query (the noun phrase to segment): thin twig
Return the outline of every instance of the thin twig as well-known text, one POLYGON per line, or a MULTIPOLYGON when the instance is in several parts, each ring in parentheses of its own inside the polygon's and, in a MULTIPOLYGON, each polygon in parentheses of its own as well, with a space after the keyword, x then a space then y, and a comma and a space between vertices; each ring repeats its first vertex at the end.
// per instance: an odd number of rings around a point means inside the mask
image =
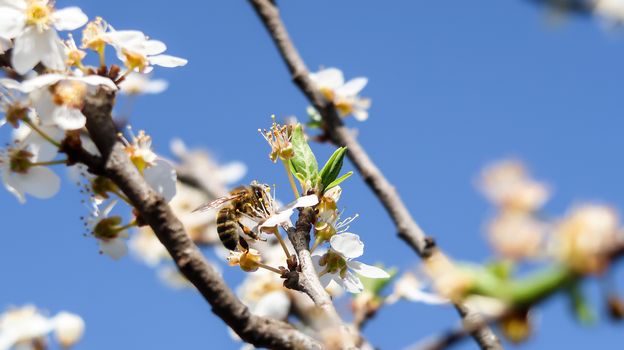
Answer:
MULTIPOLYGON (((423 260, 430 256, 436 248, 433 240, 427 236, 413 218, 394 187, 384 176, 349 130, 345 126, 332 103, 321 94, 309 77, 309 71, 294 45, 280 17, 278 8, 270 0, 250 0, 257 13, 279 51, 281 56, 288 68, 295 83, 322 116, 328 136, 335 145, 347 147, 347 155, 368 185, 384 206, 395 224, 399 235, 423 260)), ((484 326, 474 337, 476 341, 482 349, 494 350, 503 349, 498 339, 492 330, 484 326)), ((479 317, 476 313, 470 311, 464 306, 458 306, 463 312, 462 316, 479 317)))
POLYGON ((217 271, 209 264, 184 230, 182 224, 174 215, 165 200, 148 185, 125 153, 122 145, 118 142, 117 131, 111 116, 114 94, 101 89, 94 96, 87 96, 83 112, 87 117, 87 127, 104 160, 103 169, 105 173, 124 193, 131 201, 143 221, 148 223, 160 241, 167 249, 181 272, 197 289, 212 306, 212 311, 222 319, 245 341, 259 347, 287 349, 297 348, 312 349, 320 349, 320 344, 308 336, 303 334, 284 322, 252 315, 249 310, 234 294, 225 283, 217 271))

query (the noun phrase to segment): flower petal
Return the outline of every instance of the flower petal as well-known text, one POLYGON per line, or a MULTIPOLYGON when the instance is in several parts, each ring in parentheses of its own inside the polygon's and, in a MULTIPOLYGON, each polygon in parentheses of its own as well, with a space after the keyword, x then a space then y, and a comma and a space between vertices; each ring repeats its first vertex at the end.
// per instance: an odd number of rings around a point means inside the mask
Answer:
POLYGON ((26 18, 24 12, 14 8, 2 6, 0 9, 0 37, 7 39, 11 39, 17 37, 24 31, 26 18))
POLYGON ((145 169, 144 174, 145 181, 168 202, 175 196, 176 190, 176 182, 177 176, 173 165, 169 162, 161 158, 158 158, 154 166, 149 167, 145 169))
POLYGON ((52 197, 60 190, 60 179, 53 171, 46 167, 42 166, 33 166, 24 174, 14 174, 13 176, 15 187, 17 187, 36 198, 45 199, 52 197))
POLYGON ((264 295, 252 308, 252 313, 258 316, 271 318, 279 320, 284 320, 288 317, 291 303, 289 298, 283 290, 277 290, 264 295))
POLYGON ((174 67, 185 66, 188 62, 188 60, 181 58, 173 56, 167 55, 158 55, 156 56, 149 57, 150 64, 170 68, 174 67))
POLYGON ((349 268, 358 274, 365 277, 372 278, 390 278, 390 275, 384 270, 380 268, 362 263, 357 261, 348 261, 347 264, 349 268))
POLYGON ((364 287, 360 279, 354 274, 348 271, 347 272, 345 276, 345 277, 342 281, 342 283, 346 291, 350 292, 355 294, 360 293, 364 290, 364 287))
POLYGON ((88 22, 88 18, 84 12, 78 7, 68 7, 63 9, 57 10, 53 13, 53 18, 56 30, 74 30, 84 25, 88 22))
POLYGON ((219 168, 216 175, 219 179, 227 184, 231 184, 237 182, 243 178, 247 172, 247 168, 245 164, 241 162, 231 162, 224 165, 219 168))
POLYGON ((69 107, 65 106, 57 106, 54 110, 52 114, 52 121, 59 127, 65 130, 75 130, 80 129, 85 126, 86 122, 86 118, 79 109, 69 107))
POLYGON ((42 48, 38 43, 40 41, 38 37, 42 35, 33 27, 27 27, 14 41, 14 47, 12 52, 11 63, 17 73, 23 75, 36 66, 40 62, 45 50, 47 46, 42 48))
POLYGON ((351 233, 345 232, 347 233, 338 234, 331 237, 330 242, 331 248, 342 255, 348 259, 356 258, 362 255, 364 250, 364 245, 360 239, 358 235, 351 233))
POLYGON ((33 92, 35 90, 47 87, 56 83, 66 78, 63 74, 43 74, 25 81, 21 85, 20 91, 27 93, 33 92))
POLYGON ((55 70, 64 70, 65 68, 66 54, 64 45, 56 30, 50 29, 45 32, 40 36, 37 45, 39 45, 39 50, 42 51, 41 58, 42 64, 48 68, 55 70))
POLYGON ((117 260, 126 255, 128 250, 125 240, 121 236, 113 239, 107 240, 97 240, 100 247, 101 252, 111 257, 112 259, 117 260))
POLYGON ((310 74, 310 78, 314 81, 317 86, 322 87, 329 88, 333 90, 338 88, 344 84, 344 77, 342 71, 336 68, 329 68, 323 69, 315 73, 310 74))
POLYGON ((357 96, 362 89, 367 85, 368 79, 364 77, 359 77, 351 80, 347 82, 343 85, 339 87, 335 90, 336 95, 341 96, 357 96))
POLYGON ((92 86, 98 86, 102 85, 112 90, 116 90, 118 89, 114 82, 109 78, 100 76, 98 75, 89 75, 84 77, 78 78, 75 79, 92 86))
POLYGON ((365 121, 368 119, 369 115, 368 111, 367 111, 363 109, 355 109, 352 113, 355 119, 361 122, 365 121))

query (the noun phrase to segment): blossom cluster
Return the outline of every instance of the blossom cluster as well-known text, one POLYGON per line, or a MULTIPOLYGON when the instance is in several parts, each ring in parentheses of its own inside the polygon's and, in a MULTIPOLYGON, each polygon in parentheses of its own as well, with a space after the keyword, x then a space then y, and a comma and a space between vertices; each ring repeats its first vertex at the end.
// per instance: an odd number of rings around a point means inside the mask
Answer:
POLYGON ((27 305, 17 308, 11 308, 0 315, 0 350, 19 349, 44 349, 48 348, 49 338, 48 334, 52 333, 55 342, 65 349, 71 347, 80 341, 85 329, 85 322, 81 317, 75 314, 64 311, 59 312, 55 316, 50 317, 43 311, 38 309, 32 305, 27 305))
MULTIPOLYGON (((166 81, 149 79, 146 74, 153 70, 153 66, 174 67, 186 65, 185 59, 163 54, 167 45, 136 30, 117 30, 99 16, 91 21, 78 7, 56 8, 52 0, 16 0, 0 2, 0 52, 11 64, 4 67, 5 77, 0 79, 0 127, 12 129, 10 142, 5 149, 0 149, 0 172, 4 187, 23 204, 28 196, 43 199, 53 197, 60 189, 60 177, 50 167, 63 164, 71 168, 70 173, 81 175, 88 198, 89 215, 84 220, 90 233, 98 240, 100 251, 116 259, 126 254, 127 229, 139 225, 135 218, 125 225, 121 216, 113 215, 113 208, 121 201, 131 203, 107 177, 89 173, 84 166, 70 156, 70 151, 79 149, 97 158, 101 155, 87 132, 87 116, 83 113, 87 97, 99 90, 132 95, 162 92, 166 87, 166 81), (106 50, 111 47, 120 64, 108 64, 106 50), (81 30, 82 37, 78 45, 75 40, 73 31, 81 30), (97 57, 90 66, 88 51, 94 52, 97 57), (65 38, 61 38, 60 32, 68 32, 65 38)), ((150 136, 141 130, 136 136, 130 129, 118 132, 126 152, 137 169, 149 184, 168 201, 174 196, 176 188, 176 175, 171 163, 154 153, 150 136)))

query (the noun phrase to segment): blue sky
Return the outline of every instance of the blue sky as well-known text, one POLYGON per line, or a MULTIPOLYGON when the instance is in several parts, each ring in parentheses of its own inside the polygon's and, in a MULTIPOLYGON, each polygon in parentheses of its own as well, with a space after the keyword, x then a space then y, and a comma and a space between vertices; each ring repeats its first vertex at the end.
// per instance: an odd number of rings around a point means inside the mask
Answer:
MULTIPOLYGON (((348 77, 367 76, 370 82, 363 94, 372 98, 371 118, 365 123, 347 122, 359 130, 359 139, 401 194, 418 222, 454 258, 481 262, 490 254, 481 229, 492 209, 474 188, 474 180, 484 163, 510 155, 527 161, 537 178, 550 182, 555 192, 545 211, 557 216, 572 204, 596 200, 624 208, 622 152, 624 148, 621 89, 624 36, 604 30, 598 21, 582 18, 563 18, 554 26, 545 10, 523 0, 483 1, 411 1, 387 3, 350 0, 280 1, 282 16, 309 67, 338 66, 348 77)), ((271 114, 304 116, 307 103, 293 84, 259 20, 246 1, 153 1, 58 1, 57 6, 79 5, 91 17, 101 15, 118 29, 138 29, 168 44, 168 53, 190 59, 186 67, 174 69, 157 68, 155 76, 169 80, 170 86, 165 95, 143 97, 135 104, 132 120, 135 129, 145 129, 154 137, 156 150, 168 155, 169 140, 181 136, 189 145, 207 147, 223 161, 240 160, 250 167, 246 179, 286 185, 282 169, 267 160, 268 149, 256 129, 269 126, 271 114)), ((239 348, 197 293, 171 290, 161 284, 151 270, 130 256, 118 263, 98 254, 95 240, 84 237, 79 217, 85 214, 76 185, 65 180, 62 193, 47 201, 31 199, 22 207, 10 194, 0 191, 1 232, 0 263, 4 286, 0 290, 0 307, 33 303, 54 313, 64 309, 83 315, 87 323, 86 336, 76 349, 102 349, 239 348)), ((395 235, 390 220, 358 176, 345 183, 341 202, 348 214, 359 213, 360 217, 351 227, 367 244, 363 260, 406 268, 417 265, 418 259, 395 235)), ((565 342, 567 349, 616 348, 622 330, 602 316, 593 327, 582 327, 573 320, 564 298, 554 298, 540 308, 536 334, 521 349, 550 349, 565 342)), ((372 343, 386 349, 400 348, 458 323, 452 309, 402 303, 384 309, 365 331, 372 343)), ((242 276, 237 269, 225 268, 225 278, 236 285, 242 276)), ((600 311, 599 290, 594 282, 586 287, 600 311)), ((328 145, 314 146, 322 159, 332 151, 328 145)), ((458 348, 476 348, 469 341, 458 348)), ((347 303, 341 302, 338 310, 347 311, 347 303)))

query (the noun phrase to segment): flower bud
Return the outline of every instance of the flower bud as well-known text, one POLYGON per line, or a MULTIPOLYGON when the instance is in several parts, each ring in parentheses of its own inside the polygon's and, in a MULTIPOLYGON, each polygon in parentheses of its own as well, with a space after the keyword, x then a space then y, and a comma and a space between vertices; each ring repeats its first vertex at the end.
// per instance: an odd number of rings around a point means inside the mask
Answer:
POLYGON ((84 332, 85 324, 83 320, 80 316, 66 312, 61 312, 54 317, 54 334, 57 341, 63 348, 68 348, 76 344, 81 338, 84 332))

